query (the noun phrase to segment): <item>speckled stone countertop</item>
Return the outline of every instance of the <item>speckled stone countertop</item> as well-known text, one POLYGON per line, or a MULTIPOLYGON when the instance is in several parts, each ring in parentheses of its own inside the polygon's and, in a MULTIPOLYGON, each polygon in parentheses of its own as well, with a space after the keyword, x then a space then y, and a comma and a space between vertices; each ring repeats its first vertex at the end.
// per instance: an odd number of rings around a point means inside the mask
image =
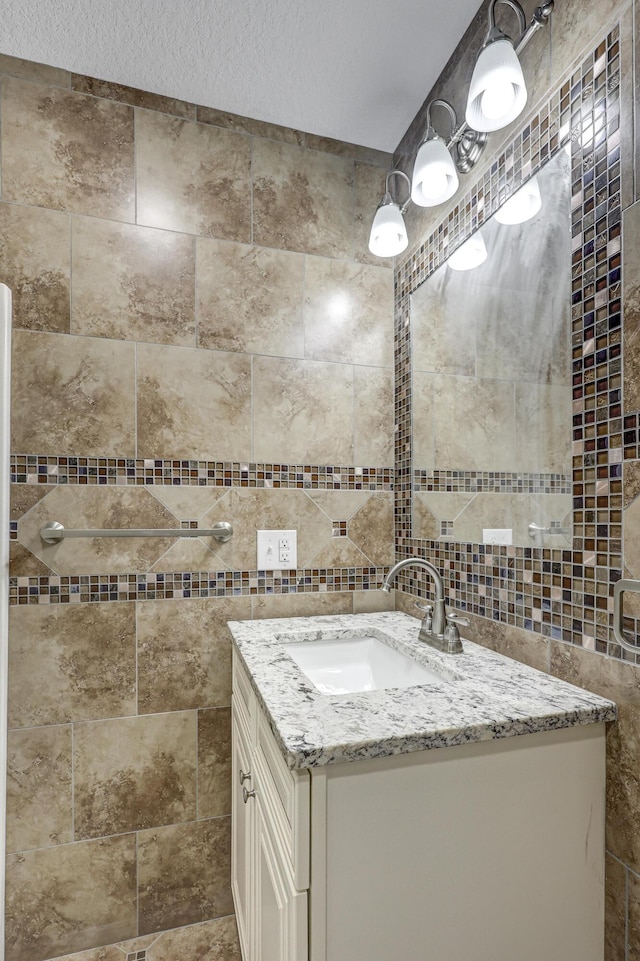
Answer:
POLYGON ((615 720, 616 704, 466 640, 463 655, 441 654, 418 640, 419 621, 401 612, 229 622, 236 650, 250 677, 255 692, 291 770, 373 758, 615 720), (297 641, 372 635, 442 675, 442 681, 418 686, 330 696, 320 693, 284 650, 283 644, 297 641))

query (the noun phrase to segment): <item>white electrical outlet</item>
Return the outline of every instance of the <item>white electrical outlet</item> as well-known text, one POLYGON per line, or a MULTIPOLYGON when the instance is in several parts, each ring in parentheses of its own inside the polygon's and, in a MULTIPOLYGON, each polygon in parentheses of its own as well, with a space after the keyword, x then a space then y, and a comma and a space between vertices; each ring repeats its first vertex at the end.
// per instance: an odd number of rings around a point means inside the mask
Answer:
POLYGON ((513 534, 512 529, 483 529, 483 544, 502 545, 512 545, 513 541, 513 534))
POLYGON ((257 566, 259 570, 272 570, 295 569, 297 565, 297 532, 293 530, 257 530, 257 566))

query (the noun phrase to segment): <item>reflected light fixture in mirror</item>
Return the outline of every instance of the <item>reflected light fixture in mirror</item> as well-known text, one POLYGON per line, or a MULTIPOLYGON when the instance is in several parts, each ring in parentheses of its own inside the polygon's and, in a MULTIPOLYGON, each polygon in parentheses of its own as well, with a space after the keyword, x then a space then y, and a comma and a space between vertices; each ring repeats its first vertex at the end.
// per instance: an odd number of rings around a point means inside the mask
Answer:
POLYGON ((408 176, 397 168, 387 173, 385 185, 385 193, 376 211, 372 225, 369 240, 369 249, 375 256, 384 257, 393 257, 403 252, 408 245, 408 237, 403 216, 403 210, 393 198, 390 191, 390 180, 394 175, 405 179, 410 190, 411 186, 408 176))
POLYGON ((541 209, 542 201, 537 177, 533 177, 495 212, 495 220, 504 225, 516 225, 532 219, 541 209))
POLYGON ((464 271, 471 270, 479 266, 487 260, 487 249, 483 238, 479 232, 472 236, 451 254, 446 262, 451 269, 458 271, 464 271))

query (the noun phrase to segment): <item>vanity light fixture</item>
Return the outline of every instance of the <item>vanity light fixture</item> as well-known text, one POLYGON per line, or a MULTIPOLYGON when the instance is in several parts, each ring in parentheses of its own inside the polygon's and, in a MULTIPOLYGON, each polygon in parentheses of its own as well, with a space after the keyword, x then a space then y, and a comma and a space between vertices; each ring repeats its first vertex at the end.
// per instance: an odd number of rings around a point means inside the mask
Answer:
POLYGON ((402 216, 410 200, 422 207, 436 206, 454 197, 459 185, 459 173, 466 174, 473 169, 484 149, 488 133, 506 126, 521 113, 527 98, 526 87, 518 56, 538 30, 549 21, 555 0, 549 0, 536 8, 527 27, 524 12, 518 0, 491 0, 489 11, 489 30, 473 73, 464 122, 458 126, 455 111, 447 101, 440 99, 430 101, 426 110, 427 131, 415 158, 412 184, 403 172, 396 168, 389 173, 385 195, 376 212, 368 246, 375 255, 388 257, 401 253, 408 245, 402 216), (506 4, 516 13, 521 31, 520 37, 515 43, 495 25, 495 10, 498 3, 506 4), (452 132, 447 142, 431 126, 431 108, 439 105, 449 112, 452 120, 452 132), (402 174, 409 183, 410 197, 401 208, 393 199, 389 191, 389 176, 402 174))
POLYGON ((434 129, 431 123, 431 107, 438 105, 444 108, 450 113, 452 120, 452 133, 456 130, 457 120, 454 109, 447 101, 436 99, 428 103, 426 116, 427 130, 425 137, 418 150, 414 166, 411 190, 411 198, 416 205, 423 207, 436 206, 444 202, 454 195, 459 185, 458 174, 451 154, 444 140, 434 129))
POLYGON ((393 198, 390 189, 390 179, 394 176, 398 176, 404 179, 411 191, 411 184, 408 176, 402 170, 394 169, 387 173, 385 184, 385 193, 376 211, 371 229, 369 240, 369 250, 375 255, 381 257, 393 257, 404 251, 408 245, 408 237, 403 217, 403 213, 409 201, 408 197, 402 208, 393 198))
POLYGON ((523 223, 533 218, 541 209, 542 201, 537 177, 533 177, 526 183, 496 211, 495 216, 496 221, 504 225, 515 225, 523 223))
POLYGON ((495 8, 498 2, 506 3, 517 14, 521 35, 526 31, 526 21, 523 9, 515 0, 491 0, 489 11, 489 30, 473 71, 466 108, 466 120, 469 125, 480 131, 489 132, 503 128, 513 121, 523 110, 527 100, 527 92, 522 68, 512 41, 495 23, 495 8))
POLYGON ((535 31, 547 21, 553 9, 553 0, 535 9, 531 25, 527 28, 524 11, 518 0, 491 0, 489 8, 489 29, 472 75, 465 114, 467 124, 475 130, 487 133, 504 128, 518 117, 524 108, 527 100, 526 85, 518 54, 522 51, 535 31), (515 42, 496 26, 495 9, 498 3, 504 3, 516 13, 520 29, 520 38, 515 42))
POLYGON ((481 265, 487 258, 487 251, 485 243, 480 233, 475 233, 449 256, 446 262, 451 269, 458 271, 465 271, 473 269, 481 265))

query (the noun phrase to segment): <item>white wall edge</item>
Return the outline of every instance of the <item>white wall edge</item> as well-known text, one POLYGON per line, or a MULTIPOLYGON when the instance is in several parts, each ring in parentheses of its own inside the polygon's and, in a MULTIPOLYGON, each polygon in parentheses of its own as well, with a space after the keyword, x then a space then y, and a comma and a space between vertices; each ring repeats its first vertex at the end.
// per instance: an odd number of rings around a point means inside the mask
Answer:
POLYGON ((5 285, 0 283, 0 961, 4 961, 5 897, 6 811, 7 718, 8 700, 7 690, 8 656, 9 572, 9 517, 10 431, 11 309, 11 290, 5 285))

